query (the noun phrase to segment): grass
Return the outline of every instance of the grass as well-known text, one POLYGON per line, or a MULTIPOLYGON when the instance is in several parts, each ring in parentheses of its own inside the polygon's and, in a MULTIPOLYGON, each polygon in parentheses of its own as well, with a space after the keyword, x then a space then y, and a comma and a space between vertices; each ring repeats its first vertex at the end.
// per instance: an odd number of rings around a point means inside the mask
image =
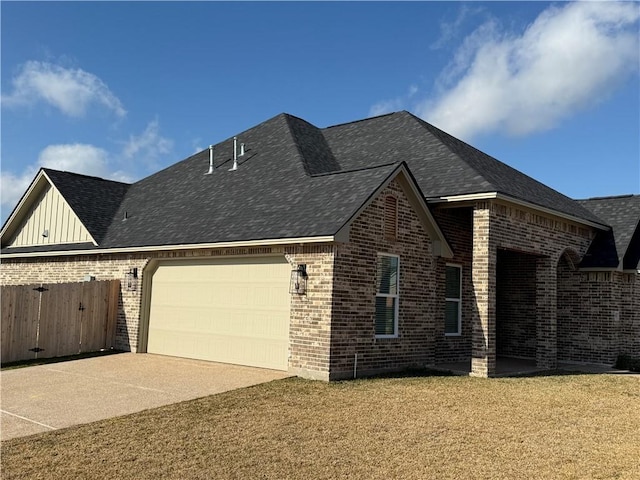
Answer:
POLYGON ((344 478, 367 479, 552 479, 637 479, 640 475, 640 383, 637 378, 599 375, 569 375, 559 376, 488 380, 465 377, 382 378, 329 384, 298 379, 288 379, 76 427, 2 442, 2 479, 72 478, 199 479, 327 479, 344 478))

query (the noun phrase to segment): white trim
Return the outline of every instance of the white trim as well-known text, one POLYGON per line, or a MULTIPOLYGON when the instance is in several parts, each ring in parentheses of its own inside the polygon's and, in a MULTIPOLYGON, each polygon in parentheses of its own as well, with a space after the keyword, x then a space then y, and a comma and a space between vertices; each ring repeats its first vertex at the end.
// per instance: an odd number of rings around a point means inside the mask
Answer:
POLYGON ((399 330, 399 318, 400 276, 400 255, 383 252, 378 252, 376 256, 376 285, 377 283, 377 270, 378 262, 380 257, 392 257, 397 259, 396 282, 396 294, 386 294, 378 292, 377 284, 376 287, 376 291, 375 298, 381 297, 382 298, 395 298, 394 317, 394 333, 390 335, 386 334, 380 335, 375 333, 375 314, 374 317, 374 335, 376 339, 381 339, 398 338, 399 330))
POLYGON ((577 217, 569 214, 545 207, 507 195, 497 192, 488 192, 486 193, 468 194, 462 195, 446 196, 426 199, 428 203, 460 202, 465 201, 496 199, 506 201, 551 215, 602 230, 609 230, 608 226, 577 217))
POLYGON ((295 244, 335 242, 335 236, 320 236, 318 237, 307 237, 257 240, 229 242, 169 245, 153 246, 127 247, 104 249, 78 250, 34 252, 28 253, 9 253, 1 255, 4 258, 42 257, 57 256, 84 255, 90 255, 120 253, 130 253, 179 250, 221 248, 245 247, 257 246, 295 244))
POLYGON ((458 195, 446 196, 431 198, 426 199, 429 203, 452 202, 469 201, 478 200, 493 199, 497 198, 498 194, 497 192, 490 192, 486 193, 466 194, 458 195))
MULTIPOLYGON (((458 328, 456 333, 447 333, 445 324, 445 331, 444 335, 447 337, 458 337, 462 335, 462 295, 463 291, 462 286, 463 266, 460 264, 450 263, 446 263, 446 267, 451 267, 458 268, 460 273, 459 284, 459 298, 447 298, 445 293, 445 306, 447 302, 454 302, 458 303, 458 328)), ((446 284, 446 269, 445 271, 445 286, 446 284)))

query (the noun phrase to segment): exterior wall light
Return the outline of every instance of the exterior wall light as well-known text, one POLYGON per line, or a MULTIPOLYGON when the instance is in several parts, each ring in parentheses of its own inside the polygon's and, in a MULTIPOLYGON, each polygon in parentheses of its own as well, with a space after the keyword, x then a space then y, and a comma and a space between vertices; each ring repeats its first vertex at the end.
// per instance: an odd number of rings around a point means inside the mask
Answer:
POLYGON ((298 264, 297 268, 291 271, 290 288, 290 294, 305 295, 307 290, 307 283, 308 275, 306 269, 306 264, 298 264))
POLYGON ((138 282, 138 268, 130 268, 129 272, 125 273, 125 283, 127 291, 136 291, 138 282))

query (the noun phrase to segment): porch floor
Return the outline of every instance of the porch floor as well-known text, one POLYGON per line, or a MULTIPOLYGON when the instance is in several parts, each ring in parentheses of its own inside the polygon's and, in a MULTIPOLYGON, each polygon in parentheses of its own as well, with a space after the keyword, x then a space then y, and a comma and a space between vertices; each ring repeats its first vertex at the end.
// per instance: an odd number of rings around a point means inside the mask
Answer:
MULTIPOLYGON (((533 374, 543 372, 547 369, 537 368, 535 359, 526 359, 506 357, 497 357, 495 377, 506 377, 533 374)), ((556 370, 574 371, 588 373, 619 373, 624 372, 613 368, 600 365, 582 364, 567 363, 559 362, 556 370)), ((456 375, 469 375, 471 371, 471 359, 467 361, 451 363, 438 364, 433 367, 437 370, 449 371, 456 375)))

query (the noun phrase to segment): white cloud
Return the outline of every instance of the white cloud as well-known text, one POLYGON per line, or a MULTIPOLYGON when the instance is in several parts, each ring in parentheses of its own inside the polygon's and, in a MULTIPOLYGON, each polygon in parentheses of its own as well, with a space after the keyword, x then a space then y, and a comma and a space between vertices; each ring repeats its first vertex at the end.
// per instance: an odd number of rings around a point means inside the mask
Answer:
POLYGON ((7 217, 11 210, 14 208, 18 201, 25 192, 29 184, 33 179, 37 170, 32 167, 28 167, 22 174, 18 175, 8 172, 2 171, 0 174, 0 201, 2 212, 1 216, 3 219, 7 217))
POLYGON ((633 3, 603 2, 576 2, 559 8, 550 6, 520 35, 506 34, 495 21, 489 21, 467 37, 440 78, 439 91, 435 98, 426 99, 414 106, 417 115, 453 134, 468 139, 478 134, 494 131, 505 131, 513 135, 523 135, 552 128, 563 119, 604 99, 631 73, 638 69, 639 60, 638 31, 639 6, 633 3))
POLYGON ((3 170, 0 175, 1 196, 0 201, 3 211, 2 217, 6 217, 7 209, 12 209, 17 203, 38 171, 42 167, 92 176, 129 183, 134 180, 133 176, 121 170, 113 170, 114 161, 106 150, 92 145, 75 143, 69 144, 49 145, 41 151, 35 164, 27 166, 20 175, 3 170))
POLYGON ((471 6, 467 5, 462 5, 458 10, 456 18, 452 22, 442 21, 440 24, 440 37, 429 47, 433 50, 441 49, 454 40, 459 36, 463 26, 467 21, 468 19, 481 13, 484 11, 484 7, 471 6))
POLYGON ((369 111, 369 117, 377 116, 405 109, 407 101, 413 97, 418 93, 419 89, 416 85, 411 85, 406 94, 389 100, 384 100, 372 106, 369 111))
POLYGON ((124 145, 122 153, 123 157, 127 159, 132 159, 134 158, 142 160, 148 163, 152 163, 158 156, 166 154, 170 152, 173 145, 171 140, 161 136, 159 132, 159 121, 156 119, 149 123, 144 131, 139 135, 130 135, 129 139, 124 145))
POLYGON ((80 69, 69 69, 46 62, 30 61, 22 65, 18 73, 12 80, 13 90, 10 94, 2 96, 2 104, 8 107, 34 104, 37 101, 43 101, 57 108, 64 114, 74 117, 83 117, 91 104, 97 104, 110 110, 120 117, 124 116, 126 112, 120 101, 100 78, 93 74, 80 69))
POLYGON ((63 144, 61 145, 51 145, 42 150, 38 158, 38 166, 88 175, 102 177, 108 174, 108 153, 103 149, 87 144, 63 144))
POLYGON ((80 143, 48 145, 39 153, 37 162, 24 168, 20 175, 4 169, 0 174, 1 188, 0 203, 3 209, 3 217, 7 208, 13 208, 35 176, 40 167, 55 169, 129 183, 135 181, 146 170, 157 167, 154 163, 160 156, 170 153, 173 145, 172 140, 161 136, 159 132, 159 123, 157 119, 150 122, 140 135, 130 135, 129 140, 122 143, 123 147, 120 152, 114 153, 93 145, 80 143), (117 168, 124 165, 124 169, 117 168))

